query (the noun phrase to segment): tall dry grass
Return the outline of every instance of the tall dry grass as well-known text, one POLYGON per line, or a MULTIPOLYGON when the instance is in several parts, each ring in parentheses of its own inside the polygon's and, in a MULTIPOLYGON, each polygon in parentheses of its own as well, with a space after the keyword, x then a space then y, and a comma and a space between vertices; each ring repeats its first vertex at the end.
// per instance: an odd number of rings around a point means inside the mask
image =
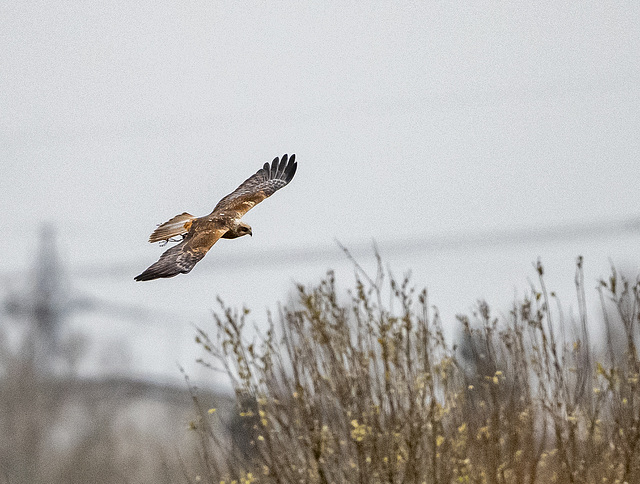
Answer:
POLYGON ((199 329, 197 340, 209 358, 205 363, 222 370, 231 378, 237 396, 236 437, 231 443, 210 425, 219 415, 201 410, 200 433, 205 470, 191 477, 194 482, 337 483, 604 483, 640 482, 640 366, 636 346, 639 318, 639 285, 623 279, 615 272, 598 286, 604 316, 590 316, 594 321, 604 319, 607 337, 605 352, 595 353, 589 338, 582 260, 578 260, 575 279, 578 298, 578 317, 566 319, 554 294, 546 289, 542 264, 536 265, 538 279, 524 298, 514 304, 508 316, 496 317, 483 301, 470 316, 459 316, 460 336, 456 345, 446 340, 437 311, 430 306, 426 290, 415 290, 408 277, 396 279, 378 262, 378 273, 372 278, 356 264, 355 286, 345 295, 340 295, 332 272, 316 286, 297 286, 297 300, 282 308, 276 318, 269 315, 267 332, 248 342, 248 311, 222 307, 215 317, 215 336, 199 329))

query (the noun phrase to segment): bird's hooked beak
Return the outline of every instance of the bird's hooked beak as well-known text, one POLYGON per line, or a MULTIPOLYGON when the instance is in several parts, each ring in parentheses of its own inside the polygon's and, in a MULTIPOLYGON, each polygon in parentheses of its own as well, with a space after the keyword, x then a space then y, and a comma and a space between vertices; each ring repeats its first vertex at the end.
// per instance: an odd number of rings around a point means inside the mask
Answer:
POLYGON ((249 228, 249 234, 252 238, 252 230, 253 229, 249 228))

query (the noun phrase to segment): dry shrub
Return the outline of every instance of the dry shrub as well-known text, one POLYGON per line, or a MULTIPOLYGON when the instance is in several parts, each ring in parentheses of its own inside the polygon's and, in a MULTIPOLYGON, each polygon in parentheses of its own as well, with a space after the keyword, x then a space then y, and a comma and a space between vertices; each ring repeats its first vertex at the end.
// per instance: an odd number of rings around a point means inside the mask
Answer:
MULTIPOLYGON (((544 284, 542 264, 537 264, 538 282, 505 318, 494 318, 487 303, 481 302, 472 317, 459 316, 462 335, 457 346, 446 341, 437 311, 429 306, 426 290, 416 292, 407 277, 397 281, 378 261, 378 274, 372 279, 356 264, 355 287, 341 300, 331 271, 317 286, 297 288, 297 300, 281 309, 275 321, 270 315, 267 333, 246 341, 248 310, 236 311, 221 304, 221 312, 214 315, 218 330, 214 339, 200 329, 196 340, 231 379, 237 394, 237 436, 231 444, 207 425, 200 426, 206 471, 193 480, 216 482, 343 483, 526 483, 569 482, 574 483, 639 482, 640 398, 639 378, 640 368, 635 343, 638 324, 638 286, 620 279, 616 273, 599 287, 609 335, 622 328, 622 345, 610 338, 607 354, 597 362, 589 342, 581 258, 576 273, 579 315, 567 322, 544 284)), ((220 418, 202 413, 202 420, 220 418)))

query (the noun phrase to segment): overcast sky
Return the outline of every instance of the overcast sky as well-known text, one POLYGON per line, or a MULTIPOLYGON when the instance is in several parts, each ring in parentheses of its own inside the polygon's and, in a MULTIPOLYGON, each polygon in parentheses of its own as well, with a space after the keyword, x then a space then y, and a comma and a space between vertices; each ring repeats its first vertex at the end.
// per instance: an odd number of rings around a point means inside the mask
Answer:
MULTIPOLYGON (((85 329, 88 319, 95 323, 90 332, 116 345, 121 341, 135 346, 133 361, 142 353, 148 368, 171 374, 176 360, 186 364, 196 356, 190 323, 206 322, 217 294, 233 304, 248 303, 259 321, 266 308, 286 299, 295 281, 313 282, 332 266, 347 277, 352 269, 338 257, 316 249, 333 248, 336 237, 348 247, 377 240, 383 249, 398 243, 454 235, 598 223, 638 216, 640 177, 640 3, 633 1, 593 2, 364 2, 329 5, 325 2, 220 3, 206 2, 3 2, 0 6, 0 225, 0 272, 13 275, 32 266, 41 222, 54 223, 63 260, 71 273, 74 290, 123 305, 138 305, 170 315, 154 327, 96 314, 74 316, 72 326, 85 329), (203 215, 265 162, 284 153, 296 153, 299 165, 294 182, 245 216, 255 236, 219 243, 189 276, 136 284, 132 278, 157 259, 162 250, 145 242, 156 225, 183 211, 203 215), (310 250, 303 263, 262 264, 285 251, 310 250)), ((612 260, 637 270, 640 233, 571 239, 413 252, 386 258, 398 274, 412 268, 416 285, 427 287, 449 321, 483 296, 504 306, 535 275, 530 264, 541 256, 570 306, 575 256, 585 255, 590 288, 612 260)), ((20 279, 6 276, 4 288, 21 284, 20 279)))

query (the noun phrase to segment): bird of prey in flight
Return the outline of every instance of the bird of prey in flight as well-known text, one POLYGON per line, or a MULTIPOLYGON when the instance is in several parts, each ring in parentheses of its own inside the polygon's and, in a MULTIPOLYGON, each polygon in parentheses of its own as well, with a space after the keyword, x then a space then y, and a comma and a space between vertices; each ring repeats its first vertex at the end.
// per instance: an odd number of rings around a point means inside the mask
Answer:
POLYGON ((182 236, 182 241, 164 252, 156 263, 134 278, 137 281, 145 281, 160 278, 167 278, 191 271, 197 262, 201 260, 216 242, 221 238, 235 238, 252 233, 251 227, 240 220, 250 209, 289 183, 293 178, 297 168, 294 153, 289 157, 285 153, 280 159, 276 157, 271 164, 265 163, 263 167, 245 181, 234 191, 220 200, 212 212, 205 217, 196 217, 185 212, 160 225, 150 236, 149 242, 167 242, 173 237, 182 236))

